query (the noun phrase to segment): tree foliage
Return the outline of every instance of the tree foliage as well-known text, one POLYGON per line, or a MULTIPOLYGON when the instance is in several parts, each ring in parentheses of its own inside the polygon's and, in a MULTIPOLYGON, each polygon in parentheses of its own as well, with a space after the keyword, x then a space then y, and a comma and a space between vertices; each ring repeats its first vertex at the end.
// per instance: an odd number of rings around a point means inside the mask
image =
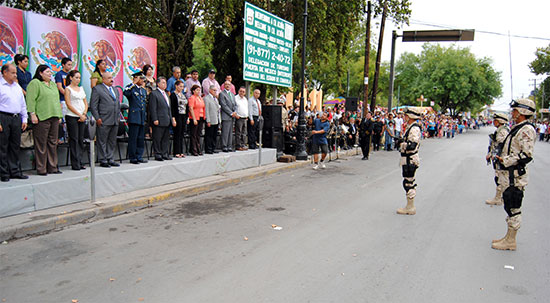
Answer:
POLYGON ((538 75, 545 74, 550 75, 550 44, 548 47, 544 48, 537 48, 537 49, 536 53, 535 51, 536 59, 529 64, 529 66, 532 72, 538 75))
POLYGON ((192 45, 199 12, 203 7, 203 0, 153 0, 149 1, 133 0, 110 1, 106 0, 66 0, 62 1, 52 0, 6 0, 4 4, 12 7, 66 19, 79 21, 98 26, 137 34, 157 38, 157 59, 159 75, 170 75, 172 65, 191 66, 193 57, 192 45))
POLYGON ((469 48, 460 48, 453 45, 448 48, 433 44, 425 43, 420 55, 406 53, 401 56, 396 65, 396 87, 401 86, 401 103, 411 105, 418 105, 417 99, 422 94, 430 100, 435 100, 438 106, 443 110, 449 109, 453 114, 458 111, 474 110, 485 104, 491 104, 493 100, 502 94, 501 75, 491 67, 491 59, 485 58, 477 59, 471 52, 469 48))

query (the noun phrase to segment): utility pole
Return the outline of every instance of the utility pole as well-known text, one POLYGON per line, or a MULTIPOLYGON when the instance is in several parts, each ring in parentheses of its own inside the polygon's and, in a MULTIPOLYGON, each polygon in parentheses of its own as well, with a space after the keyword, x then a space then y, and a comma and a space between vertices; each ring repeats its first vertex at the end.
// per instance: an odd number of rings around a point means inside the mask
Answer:
POLYGON ((377 88, 380 69, 381 57, 383 41, 383 35, 385 26, 385 22, 387 13, 387 4, 384 0, 384 3, 381 22, 380 31, 376 61, 375 72, 374 76, 373 89, 371 97, 371 103, 370 108, 374 111, 376 103, 377 88))
POLYGON ((371 1, 367 1, 367 21, 366 28, 365 51, 364 75, 364 96, 363 101, 362 118, 365 118, 367 109, 368 92, 369 72, 370 50, 370 38, 371 16, 371 1))

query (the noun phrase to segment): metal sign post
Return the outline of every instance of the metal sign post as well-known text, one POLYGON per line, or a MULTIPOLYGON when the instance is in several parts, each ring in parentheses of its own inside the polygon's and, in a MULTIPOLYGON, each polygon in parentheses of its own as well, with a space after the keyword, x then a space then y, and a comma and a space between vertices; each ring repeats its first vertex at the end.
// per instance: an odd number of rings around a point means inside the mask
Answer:
POLYGON ((259 116, 258 119, 259 138, 259 142, 258 140, 259 145, 258 162, 258 167, 260 167, 262 163, 262 137, 264 120, 262 116, 259 116))
POLYGON ((95 202, 96 200, 95 179, 95 140, 91 138, 90 143, 90 170, 91 198, 91 202, 95 202))

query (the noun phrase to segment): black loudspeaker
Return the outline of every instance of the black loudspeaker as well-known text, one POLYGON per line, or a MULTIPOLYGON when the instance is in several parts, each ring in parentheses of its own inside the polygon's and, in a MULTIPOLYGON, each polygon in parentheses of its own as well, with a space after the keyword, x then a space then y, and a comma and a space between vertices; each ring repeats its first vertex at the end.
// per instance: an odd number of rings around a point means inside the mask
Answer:
POLYGON ((267 148, 276 148, 278 153, 283 151, 284 143, 284 136, 282 128, 279 128, 273 127, 271 128, 265 128, 264 127, 262 136, 263 146, 267 148))
POLYGON ((277 105, 267 105, 262 107, 262 115, 264 119, 264 129, 278 128, 282 128, 282 107, 277 105))
POLYGON ((350 112, 357 111, 358 107, 358 98, 356 97, 347 97, 345 103, 345 107, 346 111, 352 111, 350 112))

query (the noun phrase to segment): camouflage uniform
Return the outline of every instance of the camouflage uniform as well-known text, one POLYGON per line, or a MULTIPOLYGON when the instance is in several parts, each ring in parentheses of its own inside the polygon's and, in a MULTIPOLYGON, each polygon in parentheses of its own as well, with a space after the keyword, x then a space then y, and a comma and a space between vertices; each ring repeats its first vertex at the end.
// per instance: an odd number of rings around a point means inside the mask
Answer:
POLYGON ((516 135, 507 137, 503 149, 501 157, 503 159, 502 166, 503 170, 501 170, 502 177, 499 178, 499 183, 502 182, 502 185, 505 190, 504 197, 515 187, 521 191, 521 198, 516 204, 508 205, 505 200, 505 209, 508 215, 506 219, 508 226, 515 230, 519 230, 521 223, 521 201, 523 197, 523 193, 528 183, 528 169, 526 166, 522 169, 514 169, 514 167, 527 159, 532 159, 536 134, 534 127, 527 125, 527 121, 524 121, 514 126, 511 132, 519 128, 519 130, 516 135), (513 178, 510 180, 510 171, 513 171, 513 178))
POLYGON ((511 130, 505 140, 501 155, 499 158, 502 171, 502 180, 499 179, 505 189, 502 195, 504 208, 508 216, 506 220, 508 227, 506 235, 501 239, 497 240, 493 240, 492 248, 500 250, 515 250, 517 246, 516 236, 517 232, 521 225, 521 208, 524 195, 524 191, 528 183, 528 172, 527 165, 532 159, 536 134, 535 127, 527 121, 536 111, 536 107, 535 102, 529 99, 519 99, 511 102, 510 106, 512 109, 512 116, 517 123, 511 130))
POLYGON ((502 149, 505 140, 509 132, 509 128, 503 121, 499 121, 501 124, 497 129, 492 136, 492 139, 488 155, 492 161, 495 172, 496 193, 494 198, 486 201, 487 204, 492 205, 503 205, 502 194, 504 190, 503 181, 502 181, 504 177, 503 172, 498 162, 493 156, 498 154, 502 149))
MULTIPOLYGON (((420 125, 415 121, 411 123, 408 122, 407 128, 399 146, 399 150, 401 154, 400 165, 402 167, 403 187, 406 193, 407 205, 405 208, 398 208, 396 213, 406 215, 412 215, 416 214, 416 209, 414 205, 414 201, 416 194, 415 173, 419 166, 420 162, 418 153, 422 131, 420 125)), ((409 119, 409 121, 420 119, 422 114, 416 109, 412 108, 408 108, 405 112, 409 119)))

